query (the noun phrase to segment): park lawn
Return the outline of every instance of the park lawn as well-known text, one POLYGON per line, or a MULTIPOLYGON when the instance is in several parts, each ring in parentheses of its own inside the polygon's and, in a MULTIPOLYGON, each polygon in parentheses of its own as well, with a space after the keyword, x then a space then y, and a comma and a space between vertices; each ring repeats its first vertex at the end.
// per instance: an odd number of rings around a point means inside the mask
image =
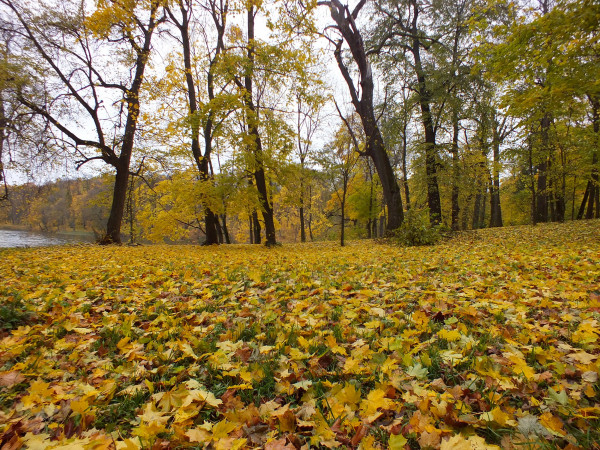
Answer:
POLYGON ((0 251, 0 441, 9 448, 137 448, 206 447, 218 449, 247 448, 438 448, 449 449, 520 448, 598 448, 600 431, 600 221, 467 232, 434 247, 402 248, 372 241, 355 241, 343 249, 331 242, 268 248, 244 245, 214 247, 182 246, 100 247, 87 245, 0 251))

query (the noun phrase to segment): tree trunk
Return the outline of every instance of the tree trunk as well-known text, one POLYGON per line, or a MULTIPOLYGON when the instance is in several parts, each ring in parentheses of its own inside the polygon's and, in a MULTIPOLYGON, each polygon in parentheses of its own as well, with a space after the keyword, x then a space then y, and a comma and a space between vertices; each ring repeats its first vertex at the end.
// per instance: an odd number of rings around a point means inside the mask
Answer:
POLYGON ((261 226, 259 221, 258 214, 256 210, 253 210, 252 215, 253 242, 255 244, 261 244, 261 226))
POLYGON ((600 190, 598 166, 598 149, 600 142, 600 98, 589 95, 588 98, 592 107, 592 121, 596 142, 592 155, 592 168, 590 178, 586 186, 586 190, 576 219, 581 219, 585 210, 585 219, 590 219, 594 218, 594 205, 596 208, 595 218, 600 216, 600 200, 598 200, 600 194, 600 190), (586 209, 587 202, 587 211, 586 209))
POLYGON ((437 177, 437 153, 436 136, 433 119, 430 108, 431 98, 431 94, 427 88, 425 72, 423 68, 420 53, 420 43, 418 31, 416 28, 418 10, 415 7, 413 22, 413 41, 411 49, 415 63, 415 69, 418 83, 417 88, 419 96, 419 102, 421 110, 421 118, 425 134, 425 161, 427 180, 427 198, 431 225, 440 224, 442 217, 441 202, 437 177))
POLYGON ((299 209, 300 225, 301 242, 306 242, 305 222, 304 215, 304 209, 302 205, 299 209))
POLYGON ((249 240, 250 244, 254 244, 254 238, 253 223, 253 219, 252 215, 249 215, 248 221, 249 229, 249 240))
POLYGON ((452 155, 452 163, 453 167, 452 178, 451 207, 451 229, 456 232, 459 228, 459 216, 460 212, 459 201, 459 177, 460 173, 459 171, 460 167, 458 139, 459 133, 459 123, 457 111, 453 111, 453 134, 451 151, 452 155))
POLYGON ((125 100, 127 107, 127 116, 121 149, 116 166, 115 184, 113 190, 113 198, 106 229, 106 234, 100 243, 105 244, 121 244, 121 227, 126 199, 130 165, 140 108, 139 95, 143 81, 144 73, 149 58, 152 35, 157 25, 155 18, 157 5, 153 5, 149 25, 143 30, 144 40, 142 48, 137 51, 136 59, 135 72, 131 88, 126 91, 125 100))
POLYGON ((481 205, 482 199, 482 195, 480 191, 481 187, 478 187, 478 191, 475 197, 473 210, 472 225, 472 229, 476 229, 480 228, 479 220, 480 216, 481 205))
POLYGON ((312 185, 309 185, 309 212, 308 223, 309 235, 311 242, 313 241, 312 222, 312 185))
POLYGON ((480 217, 478 221, 479 225, 479 228, 484 228, 485 226, 486 207, 487 203, 487 190, 485 186, 484 185, 481 202, 480 217))
POLYGON ((254 6, 251 5, 247 12, 248 40, 247 56, 249 61, 250 68, 247 72, 244 78, 244 84, 245 90, 244 99, 247 110, 247 114, 248 130, 253 142, 251 144, 254 160, 254 176, 263 218, 265 226, 265 244, 268 246, 276 245, 276 234, 275 230, 273 209, 269 201, 265 175, 263 157, 264 157, 261 140, 258 128, 258 114, 253 99, 253 86, 254 42, 255 21, 254 6))
POLYGON ((531 193, 531 212, 532 224, 536 225, 537 221, 537 217, 536 213, 537 209, 536 202, 537 197, 536 193, 534 173, 533 156, 533 145, 531 131, 528 140, 528 153, 529 173, 531 181, 530 187, 531 193))
POLYGON ((361 34, 356 26, 355 17, 359 13, 359 8, 351 14, 347 6, 342 5, 339 0, 332 0, 327 3, 332 18, 336 23, 338 29, 349 47, 360 74, 360 99, 358 94, 359 90, 355 87, 349 71, 342 58, 342 40, 338 41, 335 52, 336 61, 350 92, 352 103, 361 119, 366 139, 366 145, 365 154, 372 159, 381 182, 389 217, 386 230, 390 231, 399 227, 404 219, 400 191, 375 116, 373 103, 374 97, 374 87, 372 71, 361 34))
POLYGON ((498 129, 498 125, 494 119, 493 137, 492 142, 493 159, 492 176, 492 181, 490 185, 490 199, 491 203, 490 220, 490 227, 502 227, 503 225, 500 198, 500 181, 499 177, 500 171, 500 132, 498 129))
POLYGON ((111 208, 107 224, 106 234, 99 243, 104 244, 110 244, 112 243, 121 244, 121 225, 123 217, 129 178, 129 166, 128 164, 121 168, 117 168, 113 188, 113 194, 111 208))
POLYGON ((549 138, 549 133, 551 122, 551 118, 549 114, 547 114, 540 120, 541 132, 541 140, 543 157, 543 161, 537 165, 537 187, 536 210, 536 223, 543 223, 548 222, 548 212, 549 206, 548 201, 549 195, 548 183, 549 155, 550 151, 549 138))
POLYGON ((221 214, 221 217, 223 232, 226 244, 231 244, 231 241, 227 225, 227 215, 225 214, 221 214))
POLYGON ((343 247, 345 244, 344 240, 345 234, 345 186, 344 189, 344 193, 343 195, 344 197, 341 202, 341 228, 340 241, 340 245, 343 247))
POLYGON ((301 163, 301 171, 302 171, 300 183, 300 204, 299 211, 300 225, 301 241, 302 243, 306 242, 305 218, 304 215, 304 179, 303 181, 304 173, 304 162, 302 158, 301 163))
POLYGON ((374 183, 372 171, 370 165, 367 161, 367 166, 369 173, 370 184, 369 205, 368 211, 367 232, 367 238, 371 239, 373 237, 372 234, 373 210, 374 200, 373 196, 374 192, 374 183))
POLYGON ((402 160, 403 182, 405 194, 406 210, 410 210, 410 195, 408 182, 407 165, 407 120, 405 120, 403 125, 402 142, 402 160))

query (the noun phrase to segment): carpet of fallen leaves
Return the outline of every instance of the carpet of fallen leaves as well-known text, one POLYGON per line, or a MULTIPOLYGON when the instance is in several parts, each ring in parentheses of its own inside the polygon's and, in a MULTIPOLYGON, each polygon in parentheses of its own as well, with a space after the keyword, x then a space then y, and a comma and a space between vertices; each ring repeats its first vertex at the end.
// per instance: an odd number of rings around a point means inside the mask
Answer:
POLYGON ((110 247, 82 246, 10 250, 0 252, 0 448, 161 448, 188 447, 221 449, 378 448, 484 449, 489 448, 600 448, 600 222, 594 221, 573 224, 509 228, 465 233, 433 248, 400 248, 371 241, 353 242, 344 249, 332 243, 283 246, 271 249, 255 246, 166 246, 110 247))

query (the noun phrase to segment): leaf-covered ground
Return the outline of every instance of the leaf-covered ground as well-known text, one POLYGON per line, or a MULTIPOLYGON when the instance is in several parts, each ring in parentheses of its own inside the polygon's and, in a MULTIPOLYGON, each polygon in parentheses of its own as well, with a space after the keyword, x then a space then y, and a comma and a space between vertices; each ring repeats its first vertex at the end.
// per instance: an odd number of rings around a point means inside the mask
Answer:
POLYGON ((600 222, 594 222, 469 232, 441 245, 427 248, 399 248, 367 241, 356 242, 343 249, 333 244, 288 245, 273 249, 245 246, 210 248, 188 246, 70 247, 1 251, 0 260, 0 448, 138 448, 205 447, 219 449, 246 448, 432 448, 453 449, 512 448, 600 448, 600 222))

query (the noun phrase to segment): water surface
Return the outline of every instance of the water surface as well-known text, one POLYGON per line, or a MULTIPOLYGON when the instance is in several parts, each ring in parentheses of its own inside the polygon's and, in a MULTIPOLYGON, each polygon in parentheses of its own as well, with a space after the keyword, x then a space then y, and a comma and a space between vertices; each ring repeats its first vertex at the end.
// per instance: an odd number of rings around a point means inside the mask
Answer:
POLYGON ((61 245, 72 243, 93 242, 93 236, 85 235, 79 235, 46 233, 17 230, 4 230, 0 229, 0 248, 19 247, 35 247, 61 245))

